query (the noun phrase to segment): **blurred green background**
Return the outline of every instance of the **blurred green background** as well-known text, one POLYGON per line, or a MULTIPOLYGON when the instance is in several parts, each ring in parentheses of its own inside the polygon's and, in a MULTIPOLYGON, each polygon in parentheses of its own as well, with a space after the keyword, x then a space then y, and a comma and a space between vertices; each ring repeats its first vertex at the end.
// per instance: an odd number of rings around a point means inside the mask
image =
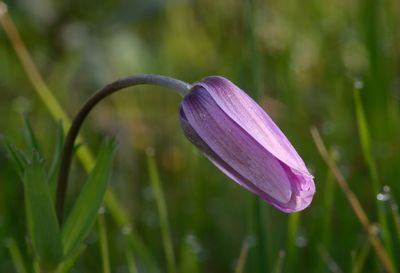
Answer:
MULTIPOLYGON (((238 186, 221 173, 186 140, 180 129, 178 115, 180 96, 158 87, 134 87, 113 96, 100 104, 90 116, 82 131, 86 143, 95 153, 105 135, 117 135, 118 145, 110 187, 130 219, 130 224, 123 226, 117 224, 106 207, 105 211, 111 272, 130 272, 126 255, 133 257, 140 272, 151 272, 126 238, 133 230, 137 233, 152 264, 162 272, 166 272, 166 264, 155 197, 149 182, 146 153, 153 150, 166 200, 176 262, 181 272, 235 272, 241 249, 248 250, 245 261, 245 272, 384 272, 381 265, 348 201, 319 155, 310 134, 310 127, 316 126, 332 150, 339 167, 373 223, 378 223, 377 200, 382 203, 392 241, 391 259, 400 268, 400 236, 396 213, 400 191, 400 2, 396 0, 335 0, 317 1, 269 0, 235 1, 231 0, 173 1, 150 0, 146 1, 86 1, 18 0, 7 1, 9 12, 45 81, 71 118, 90 94, 107 83, 124 76, 145 73, 168 75, 191 83, 209 75, 222 75, 234 82, 257 100, 290 139, 315 177, 317 192, 311 207, 293 216, 281 213, 238 186), (354 88, 359 88, 371 138, 372 154, 377 167, 379 191, 374 190, 367 156, 362 149, 354 101, 354 88), (390 186, 391 192, 384 192, 382 186, 390 186)), ((20 147, 24 147, 22 113, 27 113, 46 156, 50 159, 55 144, 56 122, 36 93, 3 29, 0 29, 0 135, 10 139, 20 147)), ((22 184, 7 157, 4 148, 0 148, 0 272, 14 272, 14 265, 10 257, 10 237, 16 240, 25 261, 31 260, 27 243, 22 184)), ((86 242, 88 246, 79 259, 73 272, 103 272, 97 225, 86 242)), ((67 207, 71 207, 86 175, 76 159, 72 169, 67 207)), ((379 236, 381 226, 375 225, 379 236)))

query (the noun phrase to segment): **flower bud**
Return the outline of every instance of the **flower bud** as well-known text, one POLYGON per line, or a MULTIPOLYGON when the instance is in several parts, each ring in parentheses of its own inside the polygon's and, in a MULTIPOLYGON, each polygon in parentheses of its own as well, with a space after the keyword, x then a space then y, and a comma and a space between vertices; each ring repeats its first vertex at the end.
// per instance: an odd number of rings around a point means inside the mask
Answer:
POLYGON ((244 92, 227 79, 217 76, 210 76, 194 84, 189 94, 185 96, 180 108, 180 117, 182 129, 189 140, 204 153, 206 157, 224 173, 234 181, 248 190, 256 194, 275 207, 283 212, 290 213, 305 209, 311 203, 315 190, 314 182, 303 161, 283 133, 259 105, 244 92))

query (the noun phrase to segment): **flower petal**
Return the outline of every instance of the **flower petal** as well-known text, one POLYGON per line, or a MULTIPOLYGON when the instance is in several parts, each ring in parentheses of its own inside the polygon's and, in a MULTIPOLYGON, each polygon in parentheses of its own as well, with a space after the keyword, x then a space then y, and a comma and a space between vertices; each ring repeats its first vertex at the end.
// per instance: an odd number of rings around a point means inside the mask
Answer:
POLYGON ((254 138, 258 143, 282 162, 294 170, 312 178, 302 160, 286 137, 261 107, 255 102, 244 92, 231 82, 223 77, 216 76, 212 76, 204 79, 193 86, 194 93, 198 87, 202 87, 206 90, 221 109, 227 115, 254 138))
POLYGON ((185 98, 181 105, 181 114, 182 126, 188 138, 204 152, 223 172, 227 174, 235 181, 250 190, 258 194, 262 193, 267 201, 274 201, 283 204, 287 203, 291 200, 292 196, 291 184, 283 166, 279 160, 266 149, 261 146, 250 133, 240 126, 229 116, 225 112, 205 88, 197 87, 189 94, 185 98))

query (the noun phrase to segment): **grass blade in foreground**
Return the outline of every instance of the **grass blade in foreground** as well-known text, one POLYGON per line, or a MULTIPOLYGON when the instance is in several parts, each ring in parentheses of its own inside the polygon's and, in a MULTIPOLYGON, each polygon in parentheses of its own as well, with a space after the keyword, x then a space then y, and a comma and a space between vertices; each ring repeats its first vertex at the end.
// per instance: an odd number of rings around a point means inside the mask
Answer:
POLYGON ((76 202, 67 218, 65 225, 62 231, 62 237, 64 252, 67 255, 82 242, 91 229, 95 221, 107 188, 107 182, 110 175, 113 155, 115 150, 115 140, 107 140, 102 146, 95 166, 83 188, 76 202))
POLYGON ((46 178, 43 168, 43 163, 38 153, 34 152, 31 164, 28 164, 25 170, 24 179, 25 203, 28 229, 36 255, 42 270, 51 270, 56 268, 62 259, 62 249, 60 231, 58 225, 54 208, 46 178))
POLYGON ((64 140, 64 136, 62 126, 60 122, 57 125, 56 142, 51 165, 48 172, 47 177, 49 185, 51 191, 51 195, 54 199, 55 201, 57 182, 57 174, 58 174, 61 161, 61 157, 64 140))
POLYGON ((11 258, 15 268, 16 273, 25 273, 29 272, 27 270, 21 254, 21 252, 18 246, 16 241, 12 238, 6 240, 6 246, 8 249, 10 253, 11 258))
POLYGON ((172 242, 170 228, 168 220, 168 216, 166 204, 158 173, 157 167, 154 158, 153 151, 147 151, 148 169, 150 180, 151 185, 154 192, 158 210, 163 242, 167 263, 167 273, 176 273, 177 269, 175 261, 175 257, 172 242))
POLYGON ((105 210, 101 208, 99 211, 99 219, 98 223, 99 231, 99 239, 101 255, 102 263, 103 273, 110 273, 111 271, 110 263, 110 259, 108 243, 107 229, 106 227, 105 216, 104 214, 105 210))
POLYGON ((17 149, 14 145, 10 143, 8 139, 4 140, 4 145, 7 151, 12 164, 13 164, 14 168, 21 180, 23 180, 24 172, 25 169, 27 164, 28 164, 27 160, 21 151, 17 149))
POLYGON ((376 233, 372 230, 370 222, 367 215, 361 205, 355 194, 353 193, 344 177, 337 166, 334 160, 328 152, 324 143, 317 129, 314 126, 311 130, 311 134, 314 141, 321 156, 335 177, 339 185, 343 191, 357 217, 361 223, 368 235, 372 245, 376 253, 382 264, 388 273, 394 273, 396 272, 392 262, 389 257, 388 253, 383 246, 376 233))
MULTIPOLYGON (((0 22, 8 37, 23 67, 37 94, 49 111, 52 117, 57 121, 61 121, 65 133, 69 128, 71 123, 64 110, 44 81, 33 61, 28 50, 25 45, 16 27, 8 13, 6 4, 0 0, 0 22)), ((152 272, 156 271, 157 266, 156 262, 139 235, 132 229, 131 233, 126 236, 128 240, 143 261, 144 265, 152 272)), ((108 190, 105 195, 104 199, 107 206, 116 223, 122 228, 127 225, 133 222, 124 211, 112 192, 108 190)), ((77 156, 88 174, 94 165, 94 158, 88 147, 85 145, 77 150, 77 156)), ((78 139, 81 144, 83 141, 78 139)))
MULTIPOLYGON (((372 183, 374 197, 379 193, 381 189, 381 185, 379 177, 376 163, 374 159, 373 152, 371 146, 371 142, 369 130, 360 96, 360 90, 356 88, 354 90, 354 100, 360 140, 362 148, 362 152, 367 165, 372 183)), ((390 256, 394 261, 393 251, 392 236, 388 227, 388 221, 387 216, 385 210, 384 203, 375 198, 376 203, 378 212, 378 218, 379 222, 382 232, 383 242, 390 256)))
POLYGON ((78 259, 82 254, 86 247, 85 245, 80 245, 79 247, 74 250, 74 252, 70 253, 70 255, 64 258, 64 259, 57 269, 56 272, 57 273, 66 273, 71 271, 74 265, 78 259))

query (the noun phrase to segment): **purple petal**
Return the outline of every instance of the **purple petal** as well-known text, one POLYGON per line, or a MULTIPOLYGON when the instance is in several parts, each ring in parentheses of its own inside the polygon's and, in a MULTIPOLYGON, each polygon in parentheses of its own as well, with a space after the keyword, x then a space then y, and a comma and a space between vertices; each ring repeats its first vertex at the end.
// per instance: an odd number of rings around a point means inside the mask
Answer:
POLYGON ((221 109, 240 126, 246 131, 261 145, 271 153, 291 168, 312 177, 309 173, 304 163, 286 137, 261 107, 255 102, 244 92, 227 79, 217 76, 212 76, 204 79, 195 85, 193 89, 196 89, 196 86, 200 86, 208 90, 213 90, 209 93, 221 109))
POLYGON ((292 212, 302 210, 310 204, 315 189, 312 177, 308 172, 303 162, 284 135, 268 116, 252 99, 226 79, 219 77, 208 77, 193 87, 191 93, 187 95, 181 105, 180 111, 182 128, 188 138, 192 142, 222 171, 233 180, 247 189, 257 194, 277 208, 285 212, 292 212))

